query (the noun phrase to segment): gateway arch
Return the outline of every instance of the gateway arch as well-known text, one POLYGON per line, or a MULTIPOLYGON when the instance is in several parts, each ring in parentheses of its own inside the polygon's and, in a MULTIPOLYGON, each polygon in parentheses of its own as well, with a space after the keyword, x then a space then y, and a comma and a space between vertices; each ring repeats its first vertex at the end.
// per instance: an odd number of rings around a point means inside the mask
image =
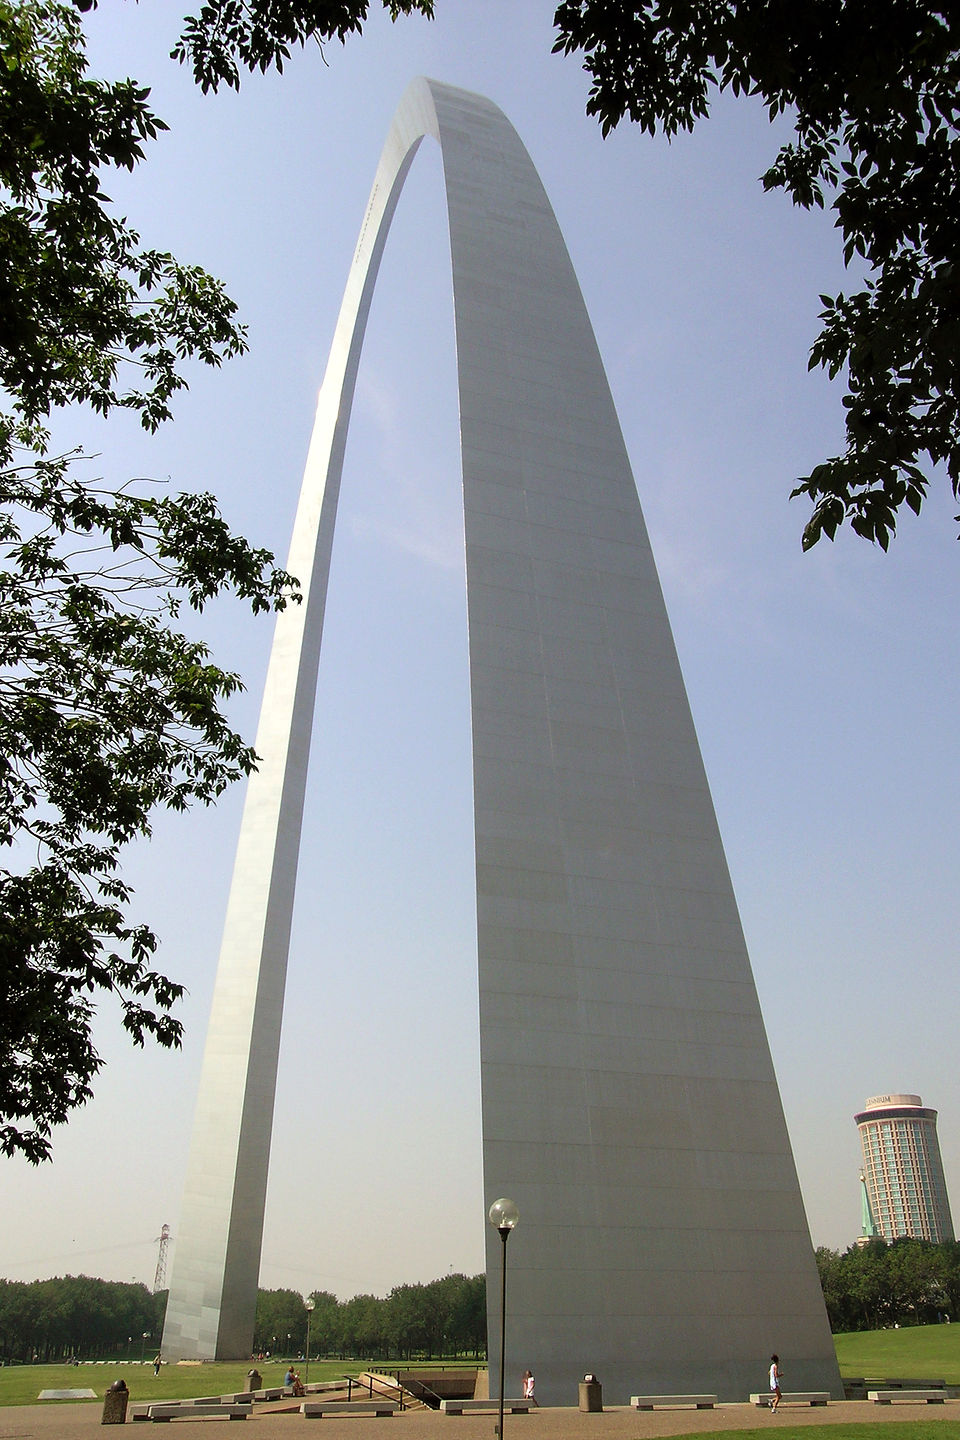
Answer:
MULTIPOLYGON (((387 139, 360 234, 319 400, 288 565, 303 581, 304 603, 279 614, 256 743, 262 766, 249 781, 211 1016, 163 1340, 167 1358, 238 1358, 251 1352, 288 945, 327 583, 342 463, 365 323, 388 229, 407 171, 425 134, 441 143, 451 240, 461 430, 475 810, 484 1197, 478 1196, 478 1225, 493 1198, 511 1195, 523 1219, 510 1250, 510 1353, 534 1370, 545 1403, 570 1403, 585 1371, 598 1373, 613 1404, 634 1392, 710 1392, 741 1400, 761 1382, 772 1348, 782 1355, 794 1389, 842 1392, 769 1049, 698 745, 629 462, 594 335, 564 242, 536 171, 506 117, 485 98, 420 78, 406 91, 387 139)), ((500 1239, 488 1226, 487 1274, 499 1275, 500 1239)), ((498 1324, 492 1322, 490 1363, 497 1364, 498 1324)))

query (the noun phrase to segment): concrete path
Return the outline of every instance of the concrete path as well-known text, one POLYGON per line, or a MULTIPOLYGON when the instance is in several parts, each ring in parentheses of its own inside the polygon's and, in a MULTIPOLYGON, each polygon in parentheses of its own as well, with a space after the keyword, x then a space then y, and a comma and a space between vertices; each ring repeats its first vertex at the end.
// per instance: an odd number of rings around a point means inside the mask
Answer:
MULTIPOLYGON (((581 1414, 577 1409, 540 1407, 527 1416, 504 1416, 505 1440, 655 1440, 659 1437, 740 1429, 775 1430, 782 1427, 860 1422, 886 1423, 904 1420, 960 1420, 960 1401, 947 1401, 942 1407, 919 1404, 876 1405, 865 1401, 832 1402, 828 1407, 783 1406, 776 1416, 748 1404, 723 1404, 710 1411, 684 1410, 637 1412, 625 1407, 610 1407, 600 1414, 581 1414)), ((492 1440, 496 1414, 449 1416, 429 1411, 412 1411, 381 1419, 361 1416, 307 1421, 298 1414, 268 1413, 258 1408, 249 1420, 234 1423, 226 1419, 180 1420, 158 1432, 164 1440, 176 1440, 181 1433, 189 1437, 232 1425, 232 1440, 251 1435, 253 1440, 290 1440, 304 1434, 332 1440, 492 1440)), ((100 1427, 101 1404, 38 1405, 0 1408, 0 1440, 90 1440, 96 1435, 106 1439, 117 1430, 100 1427)), ((141 1440, 147 1440, 158 1433, 152 1424, 137 1422, 136 1431, 141 1440)))

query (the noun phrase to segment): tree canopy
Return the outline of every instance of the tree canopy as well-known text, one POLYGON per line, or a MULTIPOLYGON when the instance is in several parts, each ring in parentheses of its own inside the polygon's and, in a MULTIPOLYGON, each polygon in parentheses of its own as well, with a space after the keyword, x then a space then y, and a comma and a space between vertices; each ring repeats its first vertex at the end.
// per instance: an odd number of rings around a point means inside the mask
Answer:
POLYGON ((118 995, 124 1026, 133 1040, 178 1044, 181 1024, 170 1012, 183 987, 152 967, 156 939, 149 926, 128 920, 130 890, 118 871, 120 848, 133 837, 149 835, 153 810, 209 802, 254 765, 254 753, 229 726, 220 706, 241 684, 174 624, 183 604, 196 610, 226 588, 260 611, 285 605, 293 587, 270 555, 231 533, 211 495, 169 495, 156 488, 103 480, 76 454, 52 454, 46 425, 53 410, 70 405, 134 410, 149 431, 166 419, 190 358, 214 365, 244 349, 245 338, 222 286, 204 271, 142 246, 136 232, 115 214, 102 188, 103 171, 134 168, 164 124, 147 107, 147 92, 129 80, 111 84, 88 78, 80 20, 74 6, 52 0, 0 0, 0 765, 0 841, 7 861, 0 869, 0 1151, 47 1159, 50 1130, 87 1098, 101 1062, 91 1033, 98 991, 118 995))
MULTIPOLYGON (((264 72, 273 67, 281 72, 293 46, 303 47, 310 38, 320 45, 334 38, 342 42, 352 33, 360 33, 369 9, 368 0, 206 0, 196 16, 188 16, 172 57, 191 63, 194 77, 204 92, 217 89, 221 83, 239 89, 241 67, 264 72)), ((392 19, 418 12, 431 19, 435 10, 433 0, 381 0, 392 19)), ((90 8, 97 0, 82 0, 82 8, 90 8)))
MULTIPOLYGON (((0 1361, 61 1361, 74 1356, 90 1359, 130 1352, 130 1336, 139 1343, 146 1333, 159 1351, 168 1292, 150 1293, 143 1284, 109 1281, 80 1275, 21 1282, 0 1278, 0 1361)), ((450 1274, 428 1283, 396 1286, 385 1299, 366 1294, 342 1301, 328 1291, 314 1291, 310 1333, 311 1355, 372 1356, 400 1358, 483 1355, 486 1347, 485 1275, 450 1274)), ((306 1353, 307 1315, 303 1295, 292 1289, 259 1289, 253 1345, 255 1353, 286 1357, 306 1353)))
POLYGON ((808 361, 846 379, 846 448, 800 477, 793 494, 808 496, 814 506, 802 537, 806 549, 847 521, 856 533, 887 548, 902 504, 919 513, 934 466, 943 465, 960 499, 960 269, 958 263, 960 148, 960 18, 955 8, 932 0, 656 0, 627 5, 620 0, 560 0, 555 50, 580 54, 591 81, 587 108, 608 132, 625 118, 669 137, 708 116, 712 97, 725 90, 762 99, 771 121, 785 115, 793 122, 794 140, 782 145, 762 179, 765 190, 782 189, 801 207, 832 207, 846 260, 866 270, 866 282, 850 294, 822 295, 821 329, 808 361))
POLYGON ((45 1363, 81 1356, 90 1360, 119 1353, 131 1354, 131 1342, 135 1336, 137 1354, 146 1335, 158 1347, 167 1297, 165 1292, 151 1294, 144 1284, 110 1281, 81 1275, 22 1282, 0 1279, 0 1360, 28 1362, 35 1358, 45 1363))
MULTIPOLYGON (((406 1359, 464 1354, 482 1355, 486 1346, 486 1277, 451 1274, 428 1283, 396 1285, 384 1299, 365 1293, 340 1302, 331 1292, 313 1291, 315 1306, 311 1319, 311 1353, 317 1356, 327 1354, 406 1359)), ((306 1343, 306 1311, 300 1294, 287 1289, 259 1290, 253 1348, 258 1352, 304 1353, 306 1343)))
POLYGON ((815 1253, 831 1330, 835 1333, 879 1329, 895 1325, 933 1324, 945 1314, 955 1321, 960 1317, 960 1243, 951 1240, 939 1243, 903 1237, 888 1244, 879 1238, 862 1247, 852 1246, 844 1254, 822 1247, 815 1253))

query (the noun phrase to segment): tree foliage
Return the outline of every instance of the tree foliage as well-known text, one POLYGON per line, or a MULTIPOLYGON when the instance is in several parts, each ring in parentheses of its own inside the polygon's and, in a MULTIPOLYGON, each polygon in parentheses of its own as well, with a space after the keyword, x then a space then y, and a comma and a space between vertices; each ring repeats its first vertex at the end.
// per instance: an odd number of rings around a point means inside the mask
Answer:
POLYGON ((274 568, 271 555, 231 533, 210 495, 179 495, 91 477, 78 455, 51 455, 46 425, 51 412, 68 405, 134 410, 148 431, 167 418, 189 358, 215 365, 246 347, 232 301, 208 274, 141 245, 137 233, 114 213, 101 185, 104 170, 135 167, 162 126, 134 81, 108 83, 88 78, 82 31, 75 7, 52 0, 0 0, 0 499, 0 842, 8 862, 0 870, 0 1151, 47 1159, 50 1130, 87 1098, 101 1062, 91 1036, 97 994, 118 996, 124 1025, 134 1042, 179 1043, 180 1023, 169 1013, 183 987, 153 968, 154 933, 129 919, 130 890, 117 869, 123 844, 150 833, 152 811, 209 802, 255 764, 252 750, 229 728, 220 706, 241 684, 174 624, 183 605, 196 610, 226 588, 245 598, 255 611, 283 606, 291 593, 290 577, 274 568))
MULTIPOLYGON (((362 1293, 342 1302, 328 1291, 313 1291, 315 1306, 311 1320, 311 1355, 406 1360, 470 1354, 476 1357, 486 1352, 486 1276, 452 1274, 425 1284, 410 1284, 394 1287, 385 1299, 362 1293)), ((304 1354, 306 1342, 306 1309, 298 1292, 281 1289, 259 1291, 253 1349, 260 1352, 304 1354)))
POLYGON ((815 1254, 831 1330, 836 1333, 935 1323, 945 1314, 955 1321, 960 1319, 960 1243, 953 1241, 936 1243, 903 1237, 888 1245, 879 1238, 862 1247, 852 1246, 844 1254, 822 1247, 815 1254))
MULTIPOLYGON (((253 1344, 254 1352, 281 1355, 301 1353, 304 1349, 306 1333, 306 1313, 303 1296, 297 1291, 285 1288, 269 1289, 258 1290, 253 1344)), ((319 1344, 312 1353, 322 1354, 319 1344)))
POLYGON ((782 146, 763 178, 764 189, 784 189, 800 207, 832 207, 846 260, 866 269, 867 281, 852 293, 820 296, 822 328, 808 360, 834 377, 845 371, 846 449, 800 477, 793 494, 809 496, 814 506, 802 538, 806 549, 847 521, 858 534, 887 548, 902 504, 919 513, 933 466, 944 464, 955 494, 960 499, 960 269, 958 263, 960 148, 960 16, 955 7, 932 0, 680 0, 651 0, 628 5, 621 0, 562 0, 556 12, 557 50, 580 53, 591 80, 588 108, 606 133, 627 116, 652 134, 689 130, 709 112, 712 97, 721 91, 761 97, 771 120, 785 114, 793 120, 794 139, 782 146))
POLYGON ((178 363, 192 356, 214 365, 246 348, 244 334, 234 321, 235 308, 220 284, 199 268, 180 264, 168 253, 141 248, 139 235, 113 211, 101 187, 104 168, 132 170, 145 157, 144 145, 168 127, 147 107, 148 92, 131 80, 109 83, 88 77, 83 30, 74 7, 51 0, 0 0, 0 237, 0 382, 13 404, 13 415, 3 417, 3 441, 42 439, 37 423, 55 407, 79 401, 104 414, 116 406, 138 411, 147 429, 170 417, 170 398, 186 384, 178 363))
MULTIPOLYGON (((312 1291, 315 1307, 311 1321, 311 1356, 416 1359, 486 1353, 485 1277, 451 1274, 429 1283, 395 1287, 385 1299, 366 1294, 342 1301, 328 1291, 312 1291)), ((146 1331, 159 1349, 168 1292, 152 1294, 142 1284, 106 1281, 85 1276, 67 1276, 29 1282, 0 1280, 0 1360, 55 1361, 74 1357, 92 1359, 125 1353, 131 1336, 139 1342, 146 1331)), ((290 1289, 261 1289, 258 1293, 254 1342, 255 1353, 287 1357, 305 1354, 307 1319, 304 1297, 290 1289)))
POLYGON ((145 1333, 159 1344, 167 1292, 154 1295, 143 1284, 108 1281, 80 1275, 24 1282, 0 1279, 0 1360, 28 1362, 35 1358, 42 1362, 64 1361, 73 1357, 91 1359, 131 1352, 131 1340, 136 1342, 134 1353, 139 1354, 142 1338, 145 1333))
MULTIPOLYGON (((320 44, 336 38, 343 43, 351 33, 360 33, 369 9, 367 0, 206 0, 196 16, 187 17, 183 32, 172 56, 193 66, 194 77, 204 91, 216 90, 221 83, 239 89, 241 67, 264 72, 273 67, 281 72, 293 46, 303 47, 310 38, 320 44)), ((417 11, 431 19, 433 15, 433 0, 381 0, 393 20, 417 11)))

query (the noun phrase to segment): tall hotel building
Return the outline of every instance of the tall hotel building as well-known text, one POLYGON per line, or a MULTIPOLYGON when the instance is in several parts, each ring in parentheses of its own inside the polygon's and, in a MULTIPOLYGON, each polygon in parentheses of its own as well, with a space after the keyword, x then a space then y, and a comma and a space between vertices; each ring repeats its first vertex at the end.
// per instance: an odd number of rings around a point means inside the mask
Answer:
POLYGON ((937 1111, 923 1106, 920 1095, 890 1094, 868 1098, 864 1110, 855 1116, 862 1142, 865 1184, 876 1229, 887 1242, 899 1237, 911 1237, 937 1242, 955 1239, 936 1128, 937 1111))

